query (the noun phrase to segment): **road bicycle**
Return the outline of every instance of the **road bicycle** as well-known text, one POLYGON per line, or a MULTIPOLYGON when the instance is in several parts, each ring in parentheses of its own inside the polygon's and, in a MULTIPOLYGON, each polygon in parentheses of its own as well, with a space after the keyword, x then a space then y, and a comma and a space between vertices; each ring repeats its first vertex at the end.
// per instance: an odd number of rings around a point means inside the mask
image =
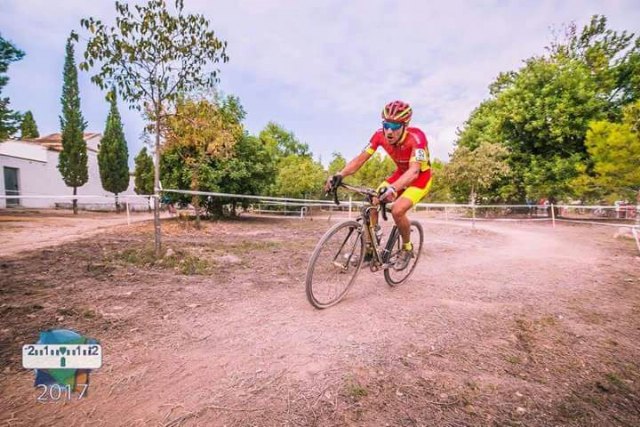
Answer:
POLYGON ((411 220, 410 237, 414 250, 413 256, 406 268, 397 271, 394 266, 398 255, 402 248, 402 239, 396 225, 394 225, 385 243, 381 243, 382 235, 377 221, 377 213, 381 211, 383 219, 387 220, 388 207, 386 203, 377 203, 378 193, 372 189, 342 183, 331 190, 335 202, 339 206, 337 190, 341 187, 366 197, 357 219, 340 222, 329 229, 318 242, 311 256, 306 273, 306 293, 308 300, 315 308, 323 309, 336 304, 343 299, 352 285, 363 264, 368 263, 372 273, 382 270, 388 286, 395 287, 407 281, 413 272, 421 255, 424 236, 423 228, 419 222, 411 220))

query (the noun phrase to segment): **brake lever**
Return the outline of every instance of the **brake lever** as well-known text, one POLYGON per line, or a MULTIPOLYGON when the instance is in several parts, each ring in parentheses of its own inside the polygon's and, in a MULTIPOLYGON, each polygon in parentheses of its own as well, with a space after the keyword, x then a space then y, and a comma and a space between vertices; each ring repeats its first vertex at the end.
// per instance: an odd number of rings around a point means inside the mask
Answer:
POLYGON ((336 186, 337 187, 333 188, 334 201, 336 205, 340 205, 340 203, 338 199, 337 192, 338 187, 336 186))
POLYGON ((382 216, 384 221, 387 221, 387 214, 386 203, 380 203, 380 204, 382 211, 382 216))

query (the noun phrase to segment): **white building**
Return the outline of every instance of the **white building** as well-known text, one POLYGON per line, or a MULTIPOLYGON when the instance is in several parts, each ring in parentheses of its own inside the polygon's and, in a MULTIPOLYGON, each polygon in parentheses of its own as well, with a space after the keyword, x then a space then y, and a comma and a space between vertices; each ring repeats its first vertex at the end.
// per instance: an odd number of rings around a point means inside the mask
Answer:
MULTIPOLYGON (((11 140, 0 142, 0 188, 1 194, 9 196, 17 195, 22 196, 18 199, 12 198, 0 198, 0 208, 16 206, 28 208, 54 208, 63 205, 68 206, 72 199, 37 198, 30 198, 29 196, 69 196, 73 194, 73 188, 66 186, 58 169, 58 161, 59 155, 62 150, 61 134, 55 133, 40 138, 29 140, 11 140)), ((101 196, 96 198, 78 198, 79 207, 94 208, 100 205, 106 209, 114 202, 113 193, 106 192, 102 187, 99 172, 97 157, 98 150, 102 135, 98 133, 85 133, 84 137, 87 144, 88 164, 88 182, 77 189, 77 194, 87 196, 101 196)), ((134 195, 134 180, 132 176, 127 190, 119 196, 134 195)), ((147 202, 141 198, 134 203, 138 209, 147 207, 147 202)))

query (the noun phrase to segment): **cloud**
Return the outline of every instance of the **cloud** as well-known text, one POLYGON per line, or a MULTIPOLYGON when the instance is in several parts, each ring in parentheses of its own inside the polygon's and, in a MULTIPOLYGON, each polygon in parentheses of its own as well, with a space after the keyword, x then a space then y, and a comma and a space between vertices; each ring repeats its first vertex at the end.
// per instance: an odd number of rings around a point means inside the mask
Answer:
MULTIPOLYGON (((218 36, 228 41, 229 63, 220 66, 223 92, 239 95, 248 114, 247 127, 256 134, 269 120, 275 120, 292 130, 327 162, 333 151, 340 151, 349 157, 357 153, 379 125, 379 114, 384 103, 394 99, 405 99, 415 107, 414 125, 422 125, 430 140, 433 155, 444 159, 452 151, 456 129, 462 126, 469 114, 488 94, 487 85, 502 71, 517 69, 525 58, 543 53, 552 36, 550 29, 574 20, 582 27, 593 13, 602 13, 609 17, 610 27, 619 30, 635 30, 640 19, 640 3, 631 0, 599 1, 518 1, 498 0, 483 2, 452 0, 440 2, 368 0, 305 2, 290 0, 243 0, 211 3, 207 0, 190 0, 184 3, 188 11, 203 13, 210 21, 218 36)), ((61 81, 64 40, 72 28, 78 28, 80 17, 95 16, 112 23, 114 14, 113 3, 70 0, 62 2, 4 0, 0 26, 5 36, 18 42, 31 55, 11 67, 12 103, 23 108, 37 100, 43 106, 36 118, 56 125, 61 81), (37 92, 28 88, 35 84, 37 92)), ((101 93, 90 85, 85 74, 81 89, 88 119, 94 129, 100 130, 106 116, 101 93)), ((138 150, 141 125, 138 113, 122 111, 130 142, 138 150)))

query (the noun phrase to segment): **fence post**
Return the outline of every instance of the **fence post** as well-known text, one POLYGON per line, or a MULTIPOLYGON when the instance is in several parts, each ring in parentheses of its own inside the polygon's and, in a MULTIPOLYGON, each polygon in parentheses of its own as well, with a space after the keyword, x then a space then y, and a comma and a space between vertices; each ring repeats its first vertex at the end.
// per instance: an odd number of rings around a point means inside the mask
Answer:
POLYGON ((130 217, 130 213, 129 204, 128 200, 125 202, 126 206, 127 220, 127 224, 129 225, 131 224, 130 217))
POLYGON ((352 197, 350 194, 349 199, 349 211, 348 218, 351 219, 352 217, 352 197))
POLYGON ((552 225, 554 229, 556 225, 555 220, 555 209, 554 204, 551 204, 550 206, 551 210, 552 220, 552 225))
POLYGON ((475 202, 472 206, 472 229, 475 229, 476 210, 476 207, 475 202))

